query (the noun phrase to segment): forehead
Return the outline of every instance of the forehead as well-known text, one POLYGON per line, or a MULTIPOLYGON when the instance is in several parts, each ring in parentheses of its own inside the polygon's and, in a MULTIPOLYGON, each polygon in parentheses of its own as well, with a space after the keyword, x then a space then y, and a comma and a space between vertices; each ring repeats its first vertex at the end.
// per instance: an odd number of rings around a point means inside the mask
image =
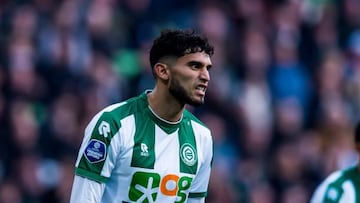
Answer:
POLYGON ((183 56, 178 58, 177 62, 180 63, 184 63, 192 61, 195 61, 203 63, 206 65, 211 65, 211 59, 209 55, 204 52, 195 52, 197 53, 193 53, 187 54, 183 56))

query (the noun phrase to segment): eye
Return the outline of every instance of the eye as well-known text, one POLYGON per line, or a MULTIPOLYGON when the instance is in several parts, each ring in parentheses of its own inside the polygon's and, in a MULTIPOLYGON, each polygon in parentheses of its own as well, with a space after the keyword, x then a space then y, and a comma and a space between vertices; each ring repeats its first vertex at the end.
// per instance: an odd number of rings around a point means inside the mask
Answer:
POLYGON ((192 68, 197 69, 201 68, 201 66, 199 65, 193 65, 192 68))
POLYGON ((202 64, 198 62, 189 62, 188 66, 189 64, 189 68, 190 67, 193 69, 198 69, 202 68, 202 64))

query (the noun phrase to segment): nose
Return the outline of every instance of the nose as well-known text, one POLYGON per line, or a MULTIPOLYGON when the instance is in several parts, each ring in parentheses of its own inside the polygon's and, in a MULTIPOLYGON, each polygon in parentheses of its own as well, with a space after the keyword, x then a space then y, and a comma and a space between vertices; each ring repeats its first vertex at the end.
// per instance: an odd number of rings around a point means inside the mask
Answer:
POLYGON ((200 74, 200 79, 206 82, 210 81, 210 75, 209 71, 205 68, 204 70, 203 68, 203 72, 202 70, 200 74))

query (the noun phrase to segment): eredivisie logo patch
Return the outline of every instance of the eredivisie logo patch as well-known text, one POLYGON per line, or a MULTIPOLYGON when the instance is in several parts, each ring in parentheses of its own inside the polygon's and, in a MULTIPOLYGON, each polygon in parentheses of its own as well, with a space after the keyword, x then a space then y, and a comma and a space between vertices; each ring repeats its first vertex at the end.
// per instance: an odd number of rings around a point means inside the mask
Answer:
POLYGON ((89 162, 92 163, 96 163, 105 160, 106 152, 106 146, 104 142, 95 139, 91 139, 93 140, 90 140, 84 152, 84 155, 89 162))

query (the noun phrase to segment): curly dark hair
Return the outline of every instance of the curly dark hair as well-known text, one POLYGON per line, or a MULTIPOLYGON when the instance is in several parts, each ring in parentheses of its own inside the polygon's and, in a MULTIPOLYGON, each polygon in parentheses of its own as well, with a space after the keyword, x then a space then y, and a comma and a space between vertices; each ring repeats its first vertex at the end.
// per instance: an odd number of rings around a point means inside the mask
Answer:
POLYGON ((152 69, 156 63, 164 57, 173 57, 178 58, 184 55, 203 51, 210 56, 212 56, 214 52, 214 49, 212 45, 210 45, 207 38, 199 34, 196 34, 194 30, 185 30, 171 29, 167 29, 162 31, 160 36, 154 40, 152 47, 150 51, 150 64, 152 69))

